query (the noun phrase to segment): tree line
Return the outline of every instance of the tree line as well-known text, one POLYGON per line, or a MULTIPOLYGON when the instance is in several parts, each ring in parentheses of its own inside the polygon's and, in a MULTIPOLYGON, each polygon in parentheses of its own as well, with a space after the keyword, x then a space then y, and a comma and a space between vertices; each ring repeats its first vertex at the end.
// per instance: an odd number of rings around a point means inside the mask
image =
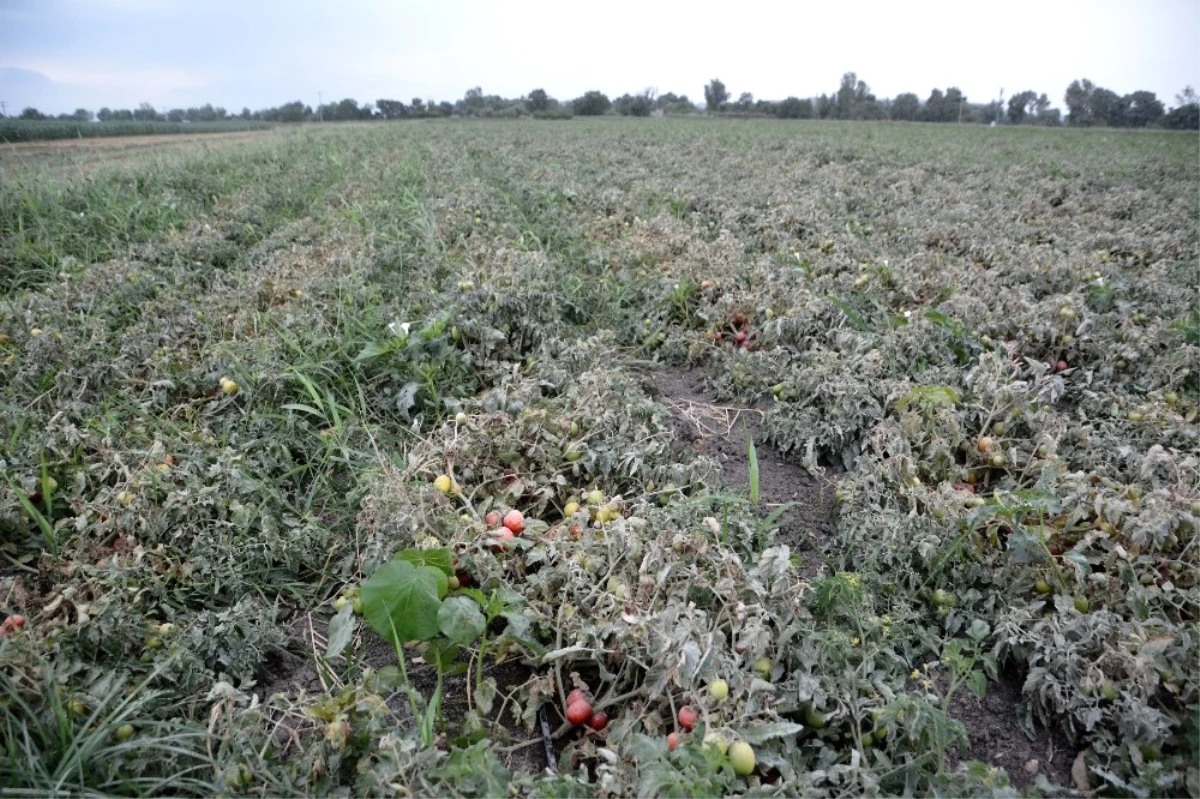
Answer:
POLYGON ((136 109, 78 109, 71 114, 45 115, 35 108, 24 108, 19 119, 57 119, 81 122, 136 121, 207 122, 237 119, 287 123, 381 119, 390 120, 459 116, 464 117, 509 118, 529 115, 543 120, 612 114, 628 116, 699 114, 734 116, 769 116, 786 119, 877 120, 1088 127, 1200 129, 1200 99, 1190 85, 1175 97, 1175 106, 1168 110, 1153 92, 1143 90, 1121 95, 1085 79, 1073 81, 1064 93, 1065 117, 1045 93, 1027 90, 983 102, 970 102, 958 87, 934 88, 924 100, 910 92, 881 100, 855 72, 847 72, 834 92, 806 98, 791 96, 779 101, 756 99, 751 92, 742 92, 735 101, 723 81, 714 78, 704 88, 704 108, 683 95, 649 89, 613 98, 595 89, 573 99, 560 101, 540 87, 517 99, 484 94, 481 87, 471 88, 455 103, 415 97, 407 102, 385 98, 362 104, 352 98, 311 106, 299 100, 255 111, 245 108, 237 115, 211 105, 162 111, 145 102, 136 109))

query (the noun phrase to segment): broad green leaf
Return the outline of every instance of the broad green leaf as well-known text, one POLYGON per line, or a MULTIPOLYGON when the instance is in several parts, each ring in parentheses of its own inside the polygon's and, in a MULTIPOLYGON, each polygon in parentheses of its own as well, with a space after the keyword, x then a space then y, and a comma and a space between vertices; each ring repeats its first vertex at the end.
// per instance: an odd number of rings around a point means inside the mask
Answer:
POLYGON ((431 549, 413 549, 409 548, 396 554, 395 559, 405 561, 417 566, 428 566, 438 569, 448 576, 454 574, 451 550, 445 548, 431 549))
POLYGON ((471 643, 482 635, 486 626, 486 621, 476 602, 466 597, 457 596, 446 599, 439 610, 437 619, 441 632, 453 642, 463 645, 471 643))
POLYGON ((382 565, 361 587, 361 594, 364 616, 373 629, 398 647, 411 640, 428 640, 439 634, 438 614, 441 604, 439 594, 446 577, 440 570, 425 566, 416 567, 406 561, 392 560, 382 565))
POLYGON ((346 647, 350 642, 356 627, 356 622, 351 604, 347 603, 331 620, 328 629, 328 638, 324 658, 329 659, 341 656, 346 647))

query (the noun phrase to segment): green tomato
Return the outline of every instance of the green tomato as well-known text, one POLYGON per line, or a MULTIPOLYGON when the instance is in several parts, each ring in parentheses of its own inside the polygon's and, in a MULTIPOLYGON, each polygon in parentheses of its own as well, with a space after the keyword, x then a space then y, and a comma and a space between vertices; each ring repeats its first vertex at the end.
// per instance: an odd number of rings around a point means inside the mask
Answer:
POLYGON ((760 657, 753 665, 753 669, 759 673, 764 680, 769 678, 773 665, 772 661, 766 657, 760 657))
POLYGON ((1052 588, 1047 580, 1040 578, 1035 581, 1034 588, 1035 593, 1045 596, 1051 594, 1052 588))
POLYGON ((1089 609, 1090 605, 1088 598, 1085 596, 1079 596, 1074 599, 1074 608, 1080 613, 1087 613, 1089 609))
POLYGON ((727 681, 723 679, 718 679, 709 684, 709 693, 716 701, 720 702, 727 698, 729 691, 729 687, 727 681))
POLYGON ((735 773, 742 776, 747 776, 754 771, 756 764, 756 757, 753 749, 747 742, 739 741, 730 745, 728 754, 735 773))
POLYGON ((134 736, 134 727, 130 724, 121 724, 115 731, 114 735, 118 741, 128 741, 134 736))

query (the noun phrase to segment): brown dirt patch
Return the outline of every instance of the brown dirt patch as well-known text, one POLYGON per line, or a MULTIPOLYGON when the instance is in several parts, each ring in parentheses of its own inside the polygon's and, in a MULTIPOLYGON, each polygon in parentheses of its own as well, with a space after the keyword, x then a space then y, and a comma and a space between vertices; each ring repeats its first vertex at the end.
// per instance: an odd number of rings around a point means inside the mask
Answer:
MULTIPOLYGON (((264 666, 259 676, 262 695, 266 697, 281 693, 293 698, 302 692, 310 696, 330 696, 337 690, 325 684, 316 666, 326 642, 327 624, 310 611, 298 610, 281 610, 280 617, 288 635, 287 649, 272 656, 264 666)), ((487 718, 499 726, 490 736, 500 747, 529 744, 501 754, 501 760, 511 772, 537 773, 548 767, 542 737, 536 728, 532 735, 506 709, 504 697, 518 689, 533 677, 533 670, 515 660, 499 664, 491 664, 485 668, 485 676, 496 679, 498 691, 494 710, 487 718)), ((369 629, 361 626, 354 642, 358 661, 375 669, 396 665, 396 654, 392 646, 369 629)), ((468 710, 466 676, 451 676, 443 680, 443 712, 451 736, 468 710)), ((431 697, 436 687, 436 671, 429 665, 412 661, 413 654, 409 652, 410 660, 406 665, 410 681, 423 696, 431 697)), ((399 691, 387 698, 387 705, 402 726, 413 723, 410 705, 406 696, 399 691)))
POLYGON ((795 503, 779 517, 777 539, 803 556, 802 576, 807 579, 818 573, 824 562, 824 550, 831 538, 834 480, 828 477, 816 477, 765 442, 762 428, 763 412, 757 408, 740 408, 718 404, 704 390, 701 371, 696 370, 664 369, 650 375, 646 389, 670 410, 676 422, 677 441, 700 454, 715 458, 721 464, 721 480, 731 488, 749 485, 749 458, 745 438, 747 430, 754 444, 758 463, 760 496, 765 515, 786 503, 795 503))
POLYGON ((63 155, 153 147, 175 144, 189 144, 199 141, 212 142, 231 141, 262 136, 272 131, 266 130, 221 132, 219 133, 170 134, 59 139, 47 141, 4 143, 0 148, 0 158, 5 158, 36 155, 63 155))
POLYGON ((1001 675, 1000 681, 988 683, 986 695, 981 700, 964 687, 954 694, 949 714, 966 726, 970 742, 970 752, 960 753, 953 748, 948 751, 947 767, 952 770, 963 760, 974 759, 1004 768, 1014 789, 1023 791, 1033 787, 1040 773, 1057 786, 1071 787, 1071 768, 1076 751, 1062 734, 1038 728, 1033 741, 1024 733, 1018 718, 1019 707, 1022 697, 1021 680, 1015 676, 1001 675))

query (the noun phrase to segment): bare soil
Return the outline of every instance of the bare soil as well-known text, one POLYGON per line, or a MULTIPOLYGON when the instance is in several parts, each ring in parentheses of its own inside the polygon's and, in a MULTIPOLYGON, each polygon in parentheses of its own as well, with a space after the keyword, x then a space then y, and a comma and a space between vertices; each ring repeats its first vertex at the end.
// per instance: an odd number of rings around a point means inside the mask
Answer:
POLYGON ((1075 749, 1062 734, 1039 728, 1033 741, 1026 735, 1019 722, 1018 715, 1022 694, 1022 680, 1014 675, 1001 675, 999 682, 989 682, 986 694, 982 700, 964 688, 954 694, 949 714, 966 726, 970 743, 969 752, 961 753, 952 748, 948 753, 947 768, 953 770, 961 761, 973 759, 1004 768, 1013 787, 1022 791, 1033 787, 1039 774, 1045 775, 1051 783, 1066 788, 1071 788, 1071 767, 1076 755, 1075 749))
POLYGON ((96 152, 108 153, 125 149, 139 149, 175 144, 191 144, 199 141, 212 142, 226 142, 261 136, 271 131, 265 130, 235 131, 222 133, 170 134, 59 139, 44 141, 5 143, 0 146, 0 159, 33 155, 65 155, 96 152))
POLYGON ((794 503, 777 520, 777 541, 787 545, 804 559, 800 572, 807 579, 819 573, 824 564, 824 552, 832 538, 832 500, 836 475, 818 478, 768 444, 764 443, 762 429, 763 411, 757 408, 739 408, 717 404, 704 389, 702 371, 665 368, 654 373, 646 386, 647 391, 670 409, 676 424, 677 439, 681 448, 690 447, 697 453, 715 458, 721 465, 721 480, 730 487, 743 487, 749 484, 749 455, 745 438, 747 430, 754 443, 759 472, 759 488, 765 516, 783 504, 794 503))

